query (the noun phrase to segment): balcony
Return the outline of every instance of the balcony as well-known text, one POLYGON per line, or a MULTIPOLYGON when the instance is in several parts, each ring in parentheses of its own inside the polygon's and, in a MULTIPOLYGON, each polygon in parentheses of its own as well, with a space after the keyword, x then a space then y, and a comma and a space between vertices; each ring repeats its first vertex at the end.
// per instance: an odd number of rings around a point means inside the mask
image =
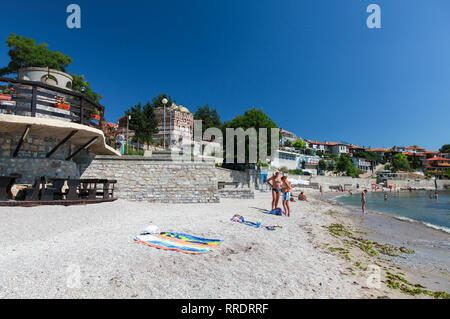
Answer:
POLYGON ((41 82, 0 77, 0 85, 8 88, 7 94, 0 94, 0 131, 7 133, 21 133, 23 140, 31 129, 32 136, 43 137, 62 137, 65 144, 70 138, 70 143, 92 151, 96 154, 111 155, 121 155, 115 148, 115 142, 106 138, 103 132, 105 128, 104 113, 105 107, 85 95, 68 89, 58 87, 41 82))

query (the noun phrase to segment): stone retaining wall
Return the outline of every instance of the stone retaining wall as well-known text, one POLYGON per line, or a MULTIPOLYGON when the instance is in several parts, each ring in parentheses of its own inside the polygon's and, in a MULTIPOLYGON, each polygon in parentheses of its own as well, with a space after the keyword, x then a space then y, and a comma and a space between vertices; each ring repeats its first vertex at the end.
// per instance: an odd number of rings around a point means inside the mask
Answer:
POLYGON ((120 198, 130 200, 169 203, 212 203, 221 201, 218 192, 214 161, 196 162, 189 162, 173 161, 169 158, 147 158, 139 156, 124 156, 120 157, 108 156, 97 156, 89 163, 79 164, 81 178, 98 178, 117 179, 116 195, 120 198))

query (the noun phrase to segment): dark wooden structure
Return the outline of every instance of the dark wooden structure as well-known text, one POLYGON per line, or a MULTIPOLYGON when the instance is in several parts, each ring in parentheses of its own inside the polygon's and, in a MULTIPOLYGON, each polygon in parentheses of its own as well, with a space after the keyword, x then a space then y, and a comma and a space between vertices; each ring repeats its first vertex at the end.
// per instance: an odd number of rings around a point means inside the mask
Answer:
POLYGON ((25 189, 13 199, 11 189, 15 182, 16 177, 12 176, 0 176, 0 206, 21 206, 58 205, 66 205, 64 206, 106 202, 113 201, 117 199, 114 195, 116 180, 100 179, 52 179, 47 182, 45 177, 37 178, 33 184, 25 189))

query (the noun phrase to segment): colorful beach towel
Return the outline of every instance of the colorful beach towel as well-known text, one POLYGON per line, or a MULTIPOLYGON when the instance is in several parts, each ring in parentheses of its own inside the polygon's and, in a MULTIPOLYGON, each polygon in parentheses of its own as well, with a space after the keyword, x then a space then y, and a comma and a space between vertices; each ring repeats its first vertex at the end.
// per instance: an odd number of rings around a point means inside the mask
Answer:
POLYGON ((280 228, 282 227, 278 225, 270 226, 265 226, 259 223, 257 223, 245 220, 246 219, 242 216, 238 214, 235 214, 231 219, 231 221, 237 222, 239 223, 246 224, 246 225, 258 228, 262 228, 268 230, 275 230, 277 227, 280 228))
POLYGON ((282 209, 278 208, 277 208, 273 210, 268 212, 264 212, 264 213, 272 215, 283 216, 285 215, 284 211, 282 209))
POLYGON ((192 254, 202 254, 207 253, 214 249, 223 241, 223 240, 202 238, 186 234, 169 232, 164 232, 157 235, 142 235, 135 237, 135 241, 149 246, 161 249, 177 251, 192 254))

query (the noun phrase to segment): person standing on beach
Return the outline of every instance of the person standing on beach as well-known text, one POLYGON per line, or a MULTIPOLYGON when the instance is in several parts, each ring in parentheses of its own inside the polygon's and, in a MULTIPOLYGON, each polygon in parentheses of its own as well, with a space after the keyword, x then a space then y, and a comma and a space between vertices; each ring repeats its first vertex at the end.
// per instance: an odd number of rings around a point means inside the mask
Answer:
POLYGON ((321 196, 323 195, 323 189, 321 184, 319 188, 321 196))
POLYGON ((364 215, 366 212, 366 208, 365 210, 366 204, 366 196, 367 190, 364 190, 361 194, 361 195, 362 211, 364 215))
POLYGON ((386 192, 384 195, 384 201, 387 201, 388 200, 388 196, 386 192))
POLYGON ((291 188, 291 183, 288 181, 286 176, 284 176, 281 178, 282 184, 282 189, 283 195, 282 204, 285 211, 286 216, 289 217, 290 217, 290 208, 289 203, 291 195, 290 190, 291 192, 292 186, 291 188))
POLYGON ((267 179, 266 183, 271 187, 272 191, 272 210, 276 209, 278 206, 279 201, 281 192, 281 185, 282 183, 279 171, 276 171, 274 175, 268 179, 267 179))

